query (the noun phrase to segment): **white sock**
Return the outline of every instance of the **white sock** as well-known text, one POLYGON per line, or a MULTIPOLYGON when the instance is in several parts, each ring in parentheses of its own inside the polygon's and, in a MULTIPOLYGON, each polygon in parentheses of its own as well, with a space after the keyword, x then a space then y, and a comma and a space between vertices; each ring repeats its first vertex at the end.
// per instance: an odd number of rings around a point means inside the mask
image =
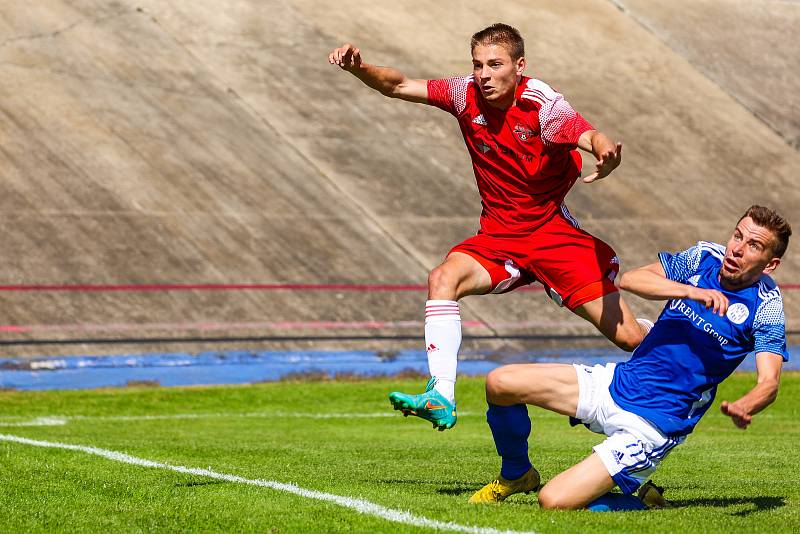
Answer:
POLYGON ((430 374, 436 378, 435 389, 452 403, 456 400, 454 391, 456 379, 457 359, 462 337, 460 313, 458 303, 454 301, 444 300, 427 300, 426 305, 425 338, 430 374))

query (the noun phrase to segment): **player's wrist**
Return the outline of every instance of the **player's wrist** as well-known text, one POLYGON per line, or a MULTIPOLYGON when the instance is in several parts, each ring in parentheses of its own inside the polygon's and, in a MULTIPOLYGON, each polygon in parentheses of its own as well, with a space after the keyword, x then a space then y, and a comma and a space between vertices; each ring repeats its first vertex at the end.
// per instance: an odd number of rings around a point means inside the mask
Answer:
POLYGON ((687 284, 682 284, 683 294, 678 297, 692 300, 696 300, 698 296, 697 292, 697 288, 691 285, 687 284))

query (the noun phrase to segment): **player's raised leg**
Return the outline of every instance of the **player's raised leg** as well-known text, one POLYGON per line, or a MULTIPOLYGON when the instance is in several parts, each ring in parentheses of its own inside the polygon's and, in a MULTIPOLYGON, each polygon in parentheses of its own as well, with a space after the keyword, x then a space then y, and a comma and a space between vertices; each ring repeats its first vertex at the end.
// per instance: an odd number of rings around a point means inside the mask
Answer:
POLYGON ((620 266, 619 258, 611 246, 581 228, 566 206, 562 204, 561 211, 538 229, 534 239, 529 240, 527 258, 520 264, 533 274, 547 288, 547 292, 552 300, 590 322, 608 339, 624 350, 631 351, 639 345, 646 333, 620 294, 614 280, 620 266))
POLYGON ((393 391, 389 396, 392 406, 406 415, 414 415, 432 422, 434 428, 445 430, 455 425, 457 419, 455 407, 455 386, 458 354, 461 342, 461 321, 458 300, 465 295, 487 293, 491 288, 491 277, 484 267, 476 260, 467 254, 459 252, 451 252, 443 263, 431 271, 428 282, 428 299, 426 303, 425 340, 431 378, 422 394, 407 394, 393 391))

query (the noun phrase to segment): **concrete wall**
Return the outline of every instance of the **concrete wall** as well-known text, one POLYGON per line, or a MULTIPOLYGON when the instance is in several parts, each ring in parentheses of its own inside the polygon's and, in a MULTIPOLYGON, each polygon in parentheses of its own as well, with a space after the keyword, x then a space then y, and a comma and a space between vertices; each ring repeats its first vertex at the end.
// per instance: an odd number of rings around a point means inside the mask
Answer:
MULTIPOLYGON (((396 66, 414 78, 440 77, 470 72, 469 36, 498 19, 516 25, 527 38, 528 73, 549 82, 598 127, 624 142, 623 164, 607 181, 574 187, 567 204, 585 227, 614 245, 627 267, 653 261, 658 250, 685 248, 700 239, 724 241, 741 211, 754 202, 775 206, 800 225, 799 195, 793 184, 800 162, 797 147, 797 51, 769 55, 783 73, 773 98, 747 99, 773 70, 737 69, 723 17, 715 26, 713 13, 755 10, 748 2, 675 2, 668 9, 657 2, 564 1, 480 3, 235 0, 45 0, 34 3, 13 0, 0 5, 0 219, 0 284, 316 283, 367 284, 420 284, 452 245, 475 232, 480 207, 469 161, 453 118, 437 109, 385 99, 327 63, 328 50, 348 40, 361 47, 366 61, 396 66), (707 12, 700 41, 681 16, 707 12), (720 65, 734 74, 724 79, 708 74, 720 65), (778 97, 791 87, 789 111, 778 97)), ((298 341, 166 344, 140 341, 149 337, 207 337, 321 334, 272 324, 283 321, 421 321, 424 292, 192 292, 3 292, 0 341, 64 339, 73 345, 4 345, 4 354, 106 353, 170 348, 397 346, 397 342, 298 341), (75 340, 95 338, 140 339, 136 344, 81 344, 75 340)), ((484 322, 481 334, 592 334, 592 328, 535 292, 464 300, 463 319, 484 322)), ((792 28, 775 23, 798 15, 797 5, 769 1, 748 30, 748 50, 773 51, 776 27, 789 39, 792 28)), ((799 256, 791 249, 776 278, 788 284, 800 281, 799 256)), ((394 324, 374 334, 420 336, 421 328, 394 324)), ((790 326, 797 330, 800 299, 786 291, 790 326)), ((527 346, 514 340, 476 344, 494 350, 527 346)), ((653 316, 659 307, 635 299, 636 309, 653 316)), ((325 334, 362 335, 362 329, 339 329, 325 334)))

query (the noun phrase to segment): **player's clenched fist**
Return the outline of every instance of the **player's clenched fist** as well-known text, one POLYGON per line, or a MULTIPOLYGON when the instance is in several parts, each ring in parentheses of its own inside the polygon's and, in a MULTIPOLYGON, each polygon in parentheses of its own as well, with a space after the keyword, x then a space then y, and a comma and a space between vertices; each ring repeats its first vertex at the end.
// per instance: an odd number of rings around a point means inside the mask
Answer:
POLYGON ((720 408, 722 413, 730 417, 735 425, 739 428, 746 429, 752 420, 752 416, 734 403, 728 403, 727 401, 723 401, 720 408))
POLYGON ((334 64, 345 70, 350 70, 358 68, 361 66, 361 62, 360 49, 359 49, 348 43, 347 43, 342 46, 333 50, 329 55, 329 63, 334 64))

